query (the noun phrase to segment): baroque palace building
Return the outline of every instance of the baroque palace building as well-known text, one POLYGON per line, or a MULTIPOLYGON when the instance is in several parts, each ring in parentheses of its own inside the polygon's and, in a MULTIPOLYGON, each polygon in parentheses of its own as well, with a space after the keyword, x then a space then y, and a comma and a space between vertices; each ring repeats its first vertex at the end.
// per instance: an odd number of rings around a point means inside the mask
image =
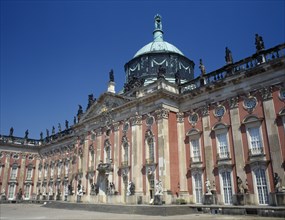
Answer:
POLYGON ((116 94, 113 70, 110 74, 107 92, 102 94, 96 99, 90 94, 87 109, 84 113, 80 105, 73 125, 69 126, 67 121, 64 129, 59 128, 58 132, 53 131, 38 140, 28 138, 28 131, 25 137, 14 137, 12 127, 9 135, 1 135, 0 144, 0 186, 2 200, 60 200, 73 202, 126 204, 175 203, 177 200, 195 204, 285 205, 285 86, 285 43, 265 50, 262 38, 256 34, 256 53, 237 62, 233 62, 230 49, 226 48, 226 65, 207 74, 201 59, 199 67, 202 75, 194 79, 194 62, 186 57, 179 49, 164 40, 161 17, 156 15, 153 41, 141 48, 130 61, 125 64, 126 81, 122 91, 116 94))

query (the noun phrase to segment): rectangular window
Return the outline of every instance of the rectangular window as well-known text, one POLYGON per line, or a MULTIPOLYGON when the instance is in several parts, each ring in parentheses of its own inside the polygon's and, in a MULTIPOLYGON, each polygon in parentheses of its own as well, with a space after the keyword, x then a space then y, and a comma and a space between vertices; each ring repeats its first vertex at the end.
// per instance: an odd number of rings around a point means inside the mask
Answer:
POLYGON ((196 203, 201 204, 202 202, 202 175, 200 173, 196 173, 194 176, 194 183, 195 195, 196 203))
POLYGON ((224 203, 227 204, 232 204, 232 190, 231 177, 231 173, 228 171, 226 171, 221 173, 222 181, 222 186, 224 197, 224 203))
POLYGON ((16 179, 17 173, 17 168, 16 167, 12 167, 11 174, 10 178, 12 179, 16 179))
POLYGON ((263 169, 258 169, 253 173, 255 173, 256 183, 256 184, 258 195, 259 204, 268 204, 269 200, 268 197, 268 193, 266 177, 265 170, 263 169))
POLYGON ((30 185, 26 185, 25 188, 25 190, 24 195, 25 199, 29 199, 30 197, 30 185))
POLYGON ((251 154, 253 155, 257 155, 263 153, 261 138, 260 133, 259 127, 251 127, 253 128, 248 128, 249 137, 250 141, 250 146, 251 154))
POLYGON ((30 168, 28 168, 27 173, 27 180, 31 180, 32 176, 32 169, 30 168))
POLYGON ((216 134, 217 140, 217 146, 218 144, 217 148, 219 149, 217 149, 219 153, 219 158, 223 159, 224 158, 229 158, 228 144, 227 141, 227 135, 226 133, 216 134))
POLYGON ((13 199, 14 197, 15 185, 9 185, 8 194, 8 199, 13 199))
POLYGON ((199 139, 194 139, 190 141, 191 145, 192 153, 192 162, 198 162, 202 161, 200 159, 200 152, 199 139))

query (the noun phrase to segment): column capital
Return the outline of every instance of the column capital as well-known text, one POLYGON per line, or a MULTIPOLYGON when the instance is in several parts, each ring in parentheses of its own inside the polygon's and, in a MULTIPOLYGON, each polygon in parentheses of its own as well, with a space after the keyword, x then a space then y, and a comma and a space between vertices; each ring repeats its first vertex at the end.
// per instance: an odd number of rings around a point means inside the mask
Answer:
POLYGON ((259 90, 261 94, 263 100, 273 99, 272 98, 272 87, 266 87, 268 88, 263 88, 259 90))
POLYGON ((176 118, 178 123, 183 123, 184 121, 184 112, 177 112, 176 114, 176 118))
POLYGON ((238 106, 238 102, 239 98, 236 96, 237 97, 232 97, 228 99, 228 104, 229 102, 230 109, 237 108, 238 106))
POLYGON ((202 116, 204 117, 209 115, 209 106, 207 103, 206 105, 202 107, 202 116))
POLYGON ((160 108, 160 109, 155 110, 155 115, 156 113, 157 120, 164 119, 168 119, 170 110, 164 108, 160 108))
POLYGON ((118 131, 120 126, 120 122, 114 122, 113 125, 114 131, 118 131))
POLYGON ((133 126, 137 125, 141 125, 142 123, 142 117, 140 114, 139 116, 137 112, 136 115, 130 118, 131 124, 133 126))

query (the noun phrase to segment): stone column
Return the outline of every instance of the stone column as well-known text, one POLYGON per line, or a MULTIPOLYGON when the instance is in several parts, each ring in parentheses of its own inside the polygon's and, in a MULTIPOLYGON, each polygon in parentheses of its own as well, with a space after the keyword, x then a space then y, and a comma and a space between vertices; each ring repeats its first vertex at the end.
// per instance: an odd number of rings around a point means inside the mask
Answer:
POLYGON ((159 175, 158 180, 159 178, 162 182, 163 188, 164 200, 166 204, 170 204, 171 202, 171 196, 166 193, 171 190, 170 189, 170 168, 169 141, 168 134, 169 136, 168 122, 169 110, 164 108, 162 108, 155 111, 155 112, 157 119, 158 132, 157 136, 158 136, 157 140, 158 158, 158 163, 159 175))
POLYGON ((135 115, 135 116, 131 118, 131 126, 132 138, 131 142, 133 143, 131 144, 132 150, 132 155, 131 153, 132 160, 131 169, 132 173, 132 177, 131 181, 133 181, 135 185, 135 189, 136 195, 142 195, 143 191, 143 184, 142 175, 141 171, 143 162, 142 161, 142 150, 143 146, 142 133, 142 116, 138 115, 135 115))
POLYGON ((271 161, 273 169, 273 173, 277 173, 281 180, 283 186, 285 181, 284 173, 284 169, 281 168, 282 161, 281 148, 279 141, 280 140, 278 136, 278 129, 275 122, 276 118, 276 112, 274 107, 274 103, 272 97, 272 93, 271 88, 265 88, 260 91, 262 95, 263 101, 263 109, 265 118, 266 126, 266 130, 268 135, 269 149, 271 157, 271 161))
POLYGON ((245 186, 246 179, 246 175, 244 170, 245 164, 243 148, 242 139, 240 130, 240 126, 241 126, 239 113, 238 106, 238 97, 233 97, 228 100, 230 109, 230 113, 231 127, 232 133, 233 139, 232 137, 234 151, 236 168, 237 176, 239 176, 242 180, 245 186))
POLYGON ((213 169, 214 169, 213 156, 212 145, 210 133, 211 133, 210 119, 209 114, 209 106, 207 105, 203 107, 202 114, 203 135, 205 154, 206 173, 206 177, 205 181, 208 178, 212 184, 213 180, 214 182, 213 169))
POLYGON ((178 148, 179 168, 179 177, 180 191, 180 195, 187 194, 188 194, 187 185, 187 178, 185 177, 187 172, 186 164, 186 154, 184 141, 185 137, 184 120, 184 113, 182 112, 178 112, 177 115, 177 127, 178 135, 177 133, 178 141, 178 148))

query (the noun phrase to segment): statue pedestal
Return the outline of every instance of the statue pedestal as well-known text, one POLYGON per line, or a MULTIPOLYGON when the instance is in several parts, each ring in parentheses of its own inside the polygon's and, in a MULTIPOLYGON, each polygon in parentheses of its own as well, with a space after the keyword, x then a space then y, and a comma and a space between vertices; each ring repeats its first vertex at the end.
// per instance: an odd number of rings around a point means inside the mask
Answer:
POLYGON ((272 192, 274 193, 270 193, 269 196, 269 205, 274 206, 285 206, 285 192, 272 192))
POLYGON ((1 201, 5 201, 6 199, 6 195, 1 195, 1 201))
POLYGON ((203 204, 206 205, 210 205, 218 203, 216 201, 216 196, 212 194, 205 194, 203 200, 203 204))
POLYGON ((154 199, 153 204, 156 205, 162 205, 162 196, 160 195, 154 195, 154 199))
POLYGON ((245 201, 244 194, 238 193, 240 194, 234 194, 233 197, 233 205, 245 205, 245 201))

